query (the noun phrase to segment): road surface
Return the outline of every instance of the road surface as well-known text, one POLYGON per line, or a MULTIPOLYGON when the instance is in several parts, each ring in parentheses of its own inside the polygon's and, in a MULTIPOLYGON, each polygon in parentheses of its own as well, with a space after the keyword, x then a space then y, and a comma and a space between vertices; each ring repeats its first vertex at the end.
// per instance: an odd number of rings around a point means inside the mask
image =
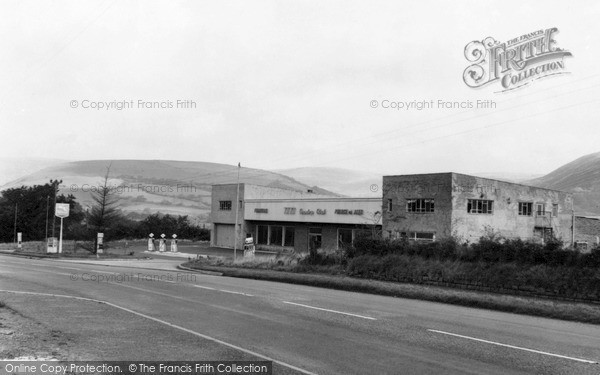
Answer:
POLYGON ((182 262, 181 258, 140 261, 80 262, 21 258, 0 254, 0 301, 17 304, 39 320, 47 320, 77 334, 96 316, 89 300, 74 300, 68 296, 104 301, 112 305, 99 307, 96 314, 114 314, 117 323, 96 330, 97 337, 109 337, 114 330, 136 330, 138 336, 103 354, 103 360, 242 360, 275 360, 274 373, 365 374, 600 374, 600 326, 518 315, 428 302, 278 283, 198 274, 177 270, 175 266, 182 262), (60 309, 65 300, 69 300, 68 308, 60 309), (26 292, 34 294, 10 293, 6 291, 26 292))

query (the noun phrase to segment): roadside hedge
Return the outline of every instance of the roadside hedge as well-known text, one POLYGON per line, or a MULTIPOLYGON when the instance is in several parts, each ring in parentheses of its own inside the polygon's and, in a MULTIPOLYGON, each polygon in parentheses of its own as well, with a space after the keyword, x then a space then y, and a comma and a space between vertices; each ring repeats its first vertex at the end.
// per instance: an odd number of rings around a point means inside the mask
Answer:
POLYGON ((562 266, 519 264, 515 262, 507 263, 471 262, 430 259, 402 254, 389 254, 384 256, 366 255, 361 255, 350 260, 347 266, 347 272, 348 276, 388 281, 435 284, 440 285, 474 287, 473 289, 486 289, 501 292, 509 290, 528 293, 578 299, 596 300, 600 302, 600 268, 593 268, 589 267, 581 268, 562 266))
POLYGON ((488 263, 515 263, 523 265, 535 265, 562 266, 580 268, 600 268, 600 248, 596 247, 588 253, 582 253, 569 249, 564 249, 562 243, 556 240, 542 244, 514 239, 507 240, 501 239, 481 238, 479 242, 471 244, 460 244, 453 238, 444 239, 440 241, 424 243, 418 243, 399 240, 360 238, 355 241, 354 246, 346 250, 346 256, 350 259, 366 255, 381 257, 388 255, 401 255, 414 256, 425 259, 432 259, 442 261, 457 261, 473 263, 483 262, 488 263))

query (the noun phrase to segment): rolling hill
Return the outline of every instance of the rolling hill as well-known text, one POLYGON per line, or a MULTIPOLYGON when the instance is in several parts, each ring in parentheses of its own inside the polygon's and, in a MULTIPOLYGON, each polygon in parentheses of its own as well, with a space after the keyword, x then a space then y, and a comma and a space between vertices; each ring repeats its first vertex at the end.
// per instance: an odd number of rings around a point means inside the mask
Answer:
POLYGON ((559 190, 567 191, 573 193, 575 212, 579 214, 588 215, 600 215, 600 152, 583 156, 565 165, 542 177, 524 182, 530 185, 559 190))
POLYGON ((320 167, 306 167, 300 168, 275 170, 275 172, 285 175, 309 185, 317 185, 325 189, 339 193, 347 196, 358 197, 381 197, 382 174, 340 168, 320 167))
MULTIPOLYGON (((2 186, 0 190, 13 187, 47 183, 51 179, 63 180, 59 193, 73 194, 84 208, 93 204, 90 191, 102 185, 110 164, 109 185, 114 188, 119 200, 119 205, 125 214, 133 218, 141 218, 153 213, 160 212, 165 214, 188 215, 199 222, 206 222, 210 210, 211 192, 211 184, 236 183, 238 170, 237 166, 213 163, 157 160, 94 160, 59 163, 24 176, 2 186)), ((315 186, 309 186, 285 175, 258 169, 240 168, 240 182, 301 191, 312 189, 315 193, 331 196, 339 195, 315 186)))

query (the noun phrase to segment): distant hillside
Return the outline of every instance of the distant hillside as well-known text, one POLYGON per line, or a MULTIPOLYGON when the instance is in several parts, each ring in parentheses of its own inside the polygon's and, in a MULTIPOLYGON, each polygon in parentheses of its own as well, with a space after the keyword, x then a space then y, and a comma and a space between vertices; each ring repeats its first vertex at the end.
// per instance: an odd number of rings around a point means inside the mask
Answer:
POLYGON ((309 185, 317 185, 323 188, 346 196, 359 197, 381 197, 382 174, 338 168, 320 167, 305 167, 301 168, 274 170, 276 172, 289 176, 296 180, 309 185))
POLYGON ((577 213, 589 215, 600 215, 600 152, 587 155, 579 158, 574 161, 567 164, 544 176, 533 180, 525 181, 530 185, 572 192, 574 196, 574 206, 577 213))
POLYGON ((521 183, 525 181, 532 180, 543 176, 543 174, 522 173, 508 172, 481 172, 479 173, 467 173, 475 176, 492 179, 511 182, 517 183, 521 183))
MULTIPOLYGON (((132 218, 139 218, 157 212, 179 215, 188 215, 201 222, 205 222, 210 210, 211 184, 236 183, 238 170, 237 166, 213 163, 157 160, 93 160, 61 163, 24 176, 0 187, 1 190, 22 185, 44 184, 51 179, 63 179, 60 193, 73 194, 83 207, 92 205, 90 190, 102 184, 106 173, 106 169, 110 164, 109 185, 114 187, 119 197, 119 207, 132 218)), ((240 168, 240 182, 301 191, 312 189, 315 193, 335 196, 339 195, 317 187, 301 183, 290 177, 261 169, 240 168)))
POLYGON ((0 186, 1 186, 21 177, 28 175, 48 167, 66 162, 65 160, 53 159, 33 158, 21 157, 19 158, 0 158, 0 186))

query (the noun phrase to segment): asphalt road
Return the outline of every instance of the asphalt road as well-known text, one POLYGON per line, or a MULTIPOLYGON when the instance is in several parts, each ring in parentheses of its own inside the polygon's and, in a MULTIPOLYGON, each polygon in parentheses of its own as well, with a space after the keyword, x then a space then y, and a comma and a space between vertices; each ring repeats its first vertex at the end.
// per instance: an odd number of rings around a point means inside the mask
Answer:
POLYGON ((110 302, 99 310, 137 319, 135 325, 105 325, 96 331, 97 337, 109 337, 114 330, 137 330, 139 337, 106 354, 105 360, 131 360, 144 358, 151 352, 155 360, 185 359, 190 360, 275 359, 274 373, 367 374, 600 374, 600 360, 600 326, 533 317, 412 300, 269 282, 197 274, 176 270, 174 266, 186 259, 165 257, 155 261, 108 261, 103 263, 29 259, 0 255, 0 300, 14 301, 23 305, 40 320, 48 319, 67 326, 74 334, 84 329, 86 320, 95 320, 95 310, 89 311, 89 301, 38 295, 8 293, 3 291, 15 291, 80 297, 110 302), (81 307, 56 313, 47 306, 61 306, 61 298, 81 307), (159 335, 166 345, 158 345, 143 333, 159 335))

